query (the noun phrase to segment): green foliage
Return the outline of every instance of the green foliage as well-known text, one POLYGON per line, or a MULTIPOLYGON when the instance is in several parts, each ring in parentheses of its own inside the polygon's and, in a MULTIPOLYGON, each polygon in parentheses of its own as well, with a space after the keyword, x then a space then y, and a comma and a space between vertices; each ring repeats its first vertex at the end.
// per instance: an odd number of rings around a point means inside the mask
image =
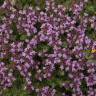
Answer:
POLYGON ((21 35, 20 38, 20 40, 26 40, 27 39, 27 35, 21 35))
POLYGON ((24 86, 24 82, 22 77, 21 76, 18 71, 14 70, 14 76, 16 77, 16 81, 14 83, 12 87, 4 91, 4 96, 29 96, 26 94, 28 94, 24 89, 23 91, 24 86))
POLYGON ((47 44, 49 43, 45 42, 41 42, 36 46, 38 47, 34 49, 38 52, 43 52, 44 51, 48 53, 52 53, 53 51, 52 47, 47 44))
POLYGON ((84 96, 87 96, 88 87, 85 80, 82 80, 81 87, 82 93, 83 91, 84 96))
POLYGON ((16 6, 18 6, 22 8, 23 7, 28 5, 35 6, 35 0, 16 0, 16 6))
POLYGON ((86 7, 86 12, 90 14, 94 14, 95 10, 95 7, 92 5, 90 5, 86 7))
POLYGON ((28 37, 25 33, 24 35, 22 31, 21 33, 16 30, 18 30, 16 25, 13 21, 12 25, 12 29, 13 31, 11 39, 12 41, 16 41, 20 40, 23 41, 27 39, 28 37))
POLYGON ((36 0, 16 0, 16 6, 19 6, 21 8, 28 6, 33 6, 34 7, 39 6, 42 10, 44 8, 45 4, 45 0, 38 0, 40 1, 36 0))
POLYGON ((6 91, 4 95, 5 96, 28 96, 27 92, 21 89, 18 89, 14 87, 12 88, 11 89, 6 91))
POLYGON ((71 4, 72 0, 56 0, 56 3, 59 4, 64 4, 65 6, 69 6, 71 4))
POLYGON ((94 14, 96 11, 96 5, 95 7, 96 3, 96 2, 94 2, 93 0, 89 2, 88 3, 85 8, 85 12, 86 12, 90 15, 94 15, 94 14))
POLYGON ((43 81, 37 81, 35 80, 33 84, 38 88, 41 88, 45 86, 49 86, 55 88, 57 91, 57 95, 55 96, 59 96, 60 95, 61 96, 61 93, 64 92, 67 94, 71 94, 72 90, 73 89, 68 88, 70 89, 67 89, 62 87, 62 83, 67 82, 71 82, 71 80, 68 76, 68 73, 63 70, 61 71, 58 66, 56 66, 56 70, 54 70, 52 77, 52 78, 46 80, 46 79, 41 80, 43 81))
POLYGON ((66 42, 67 34, 65 33, 61 35, 59 36, 61 37, 59 37, 63 43, 61 47, 63 48, 67 48, 67 40, 66 42))
POLYGON ((85 53, 85 57, 88 61, 89 60, 93 58, 92 52, 91 54, 91 50, 85 50, 83 52, 85 53))
POLYGON ((89 26, 88 27, 85 33, 88 37, 94 40, 96 40, 96 34, 94 29, 89 26))
POLYGON ((0 0, 0 4, 1 6, 4 2, 4 0, 0 0))

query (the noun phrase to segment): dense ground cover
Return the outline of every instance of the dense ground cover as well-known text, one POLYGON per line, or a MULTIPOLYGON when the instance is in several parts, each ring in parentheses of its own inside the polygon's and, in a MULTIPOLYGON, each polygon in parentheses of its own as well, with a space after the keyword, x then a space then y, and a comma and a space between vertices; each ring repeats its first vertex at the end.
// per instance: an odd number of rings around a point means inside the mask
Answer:
POLYGON ((56 0, 8 0, 5 1, 1 0, 0 3, 0 96, 95 96, 96 94, 96 5, 95 7, 96 1, 94 0, 56 0))

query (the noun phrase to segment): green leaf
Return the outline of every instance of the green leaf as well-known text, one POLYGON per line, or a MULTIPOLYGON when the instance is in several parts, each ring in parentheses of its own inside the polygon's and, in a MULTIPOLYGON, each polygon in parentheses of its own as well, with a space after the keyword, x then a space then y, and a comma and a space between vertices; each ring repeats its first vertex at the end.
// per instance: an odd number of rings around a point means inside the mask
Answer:
POLYGON ((67 48, 67 42, 63 42, 62 46, 63 48, 67 48))
POLYGON ((91 54, 91 50, 86 50, 82 51, 85 53, 85 58, 89 60, 93 58, 93 55, 91 54))
POLYGON ((4 2, 4 0, 0 0, 0 7, 4 2))
POLYGON ((94 12, 94 6, 90 5, 92 6, 88 6, 87 9, 89 12, 94 12))
POLYGON ((89 14, 93 14, 95 11, 95 7, 91 4, 89 4, 86 8, 86 12, 89 14))
POLYGON ((84 95, 87 95, 88 88, 85 80, 82 80, 81 85, 82 86, 80 86, 82 91, 84 95))
POLYGON ((21 35, 20 38, 20 40, 26 40, 27 39, 27 35, 21 35))

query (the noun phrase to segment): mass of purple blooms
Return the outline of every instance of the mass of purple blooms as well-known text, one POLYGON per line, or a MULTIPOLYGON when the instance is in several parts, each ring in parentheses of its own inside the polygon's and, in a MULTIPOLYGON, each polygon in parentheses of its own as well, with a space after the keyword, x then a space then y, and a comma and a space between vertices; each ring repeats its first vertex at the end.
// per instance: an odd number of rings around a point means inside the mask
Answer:
MULTIPOLYGON (((34 8, 30 7, 24 9, 14 8, 10 3, 6 2, 0 7, 0 11, 2 11, 3 15, 1 20, 0 18, 0 91, 6 90, 14 85, 13 83, 15 82, 17 78, 14 74, 16 74, 16 72, 19 72, 23 79, 25 83, 24 84, 24 90, 37 93, 37 96, 59 96, 57 93, 59 92, 61 94, 60 96, 96 96, 96 52, 92 53, 91 50, 96 49, 96 40, 95 40, 91 38, 86 34, 90 31, 88 30, 94 30, 92 31, 95 35, 96 33, 96 16, 91 16, 87 13, 84 12, 84 8, 88 1, 86 0, 82 0, 79 2, 75 4, 70 8, 68 9, 66 8, 62 5, 56 4, 54 1, 56 0, 46 0, 45 3, 45 8, 46 9, 42 10, 38 7, 34 8), (35 86, 33 79, 38 83, 38 82, 43 83, 44 79, 46 81, 50 81, 54 76, 56 72, 59 73, 58 70, 62 73, 60 85, 60 88, 57 86, 45 84, 44 86, 39 88, 40 87, 35 86), (70 92, 64 91, 70 89, 71 91, 70 92), (63 79, 63 75, 64 75, 67 79, 63 79), (34 72, 34 76, 33 74, 32 72, 34 72)), ((56 78, 59 79, 59 77, 56 78)))

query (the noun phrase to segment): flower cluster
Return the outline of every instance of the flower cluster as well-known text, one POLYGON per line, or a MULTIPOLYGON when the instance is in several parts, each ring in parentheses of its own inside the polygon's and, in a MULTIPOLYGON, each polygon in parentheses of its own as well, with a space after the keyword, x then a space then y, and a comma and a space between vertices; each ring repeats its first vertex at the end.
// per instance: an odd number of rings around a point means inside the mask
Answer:
POLYGON ((96 16, 91 16, 84 12, 84 7, 87 2, 87 0, 82 0, 78 4, 74 4, 71 8, 67 9, 62 5, 58 5, 53 1, 55 0, 45 0, 45 5, 46 5, 44 10, 41 10, 39 7, 35 9, 31 7, 29 7, 25 9, 17 9, 9 3, 4 2, 4 3, 0 8, 2 14, 2 18, 0 21, 0 89, 5 89, 11 87, 13 83, 17 79, 15 75, 16 75, 15 71, 18 71, 23 78, 25 82, 25 87, 24 88, 29 91, 36 92, 37 96, 86 96, 84 95, 91 96, 95 96, 96 94, 96 53, 91 53, 91 49, 96 49, 96 41, 95 39, 90 37, 89 34, 96 34, 96 16), (90 51, 85 51, 88 50, 90 51))
POLYGON ((0 90, 2 88, 6 89, 6 87, 8 87, 12 86, 12 82, 16 79, 12 76, 12 72, 11 71, 13 70, 8 70, 8 68, 6 68, 5 64, 2 62, 0 62, 0 90))

